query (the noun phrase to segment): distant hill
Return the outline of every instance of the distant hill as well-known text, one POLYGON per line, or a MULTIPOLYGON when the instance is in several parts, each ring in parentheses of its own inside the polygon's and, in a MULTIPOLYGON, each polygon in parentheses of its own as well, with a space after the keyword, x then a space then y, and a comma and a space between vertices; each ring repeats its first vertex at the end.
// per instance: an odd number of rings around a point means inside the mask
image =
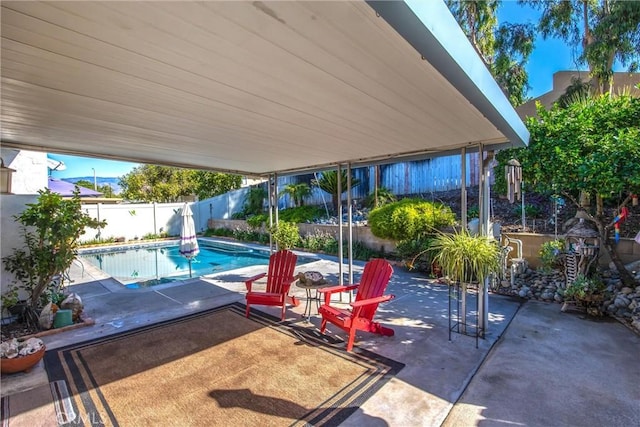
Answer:
MULTIPOLYGON (((96 177, 96 182, 98 186, 106 185, 110 186, 115 194, 119 194, 122 190, 122 189, 119 185, 120 178, 116 177, 96 177)), ((91 182, 94 180, 93 176, 86 176, 84 177, 60 178, 64 181, 75 184, 77 181, 84 180, 91 182)))

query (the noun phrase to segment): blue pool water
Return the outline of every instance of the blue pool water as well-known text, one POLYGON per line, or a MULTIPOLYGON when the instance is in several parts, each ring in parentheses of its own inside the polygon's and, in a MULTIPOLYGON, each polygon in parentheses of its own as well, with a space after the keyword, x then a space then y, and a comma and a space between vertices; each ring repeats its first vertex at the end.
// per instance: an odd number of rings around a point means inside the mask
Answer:
MULTIPOLYGON (((115 248, 81 251, 78 256, 84 261, 88 261, 93 265, 129 287, 151 286, 178 280, 189 278, 189 262, 184 256, 180 255, 177 241, 162 245, 144 246, 123 249, 115 248)), ((249 266, 262 265, 268 265, 269 255, 267 250, 254 249, 242 246, 213 242, 200 242, 200 252, 191 262, 192 278, 249 266)), ((299 258, 298 263, 311 261, 299 258)))

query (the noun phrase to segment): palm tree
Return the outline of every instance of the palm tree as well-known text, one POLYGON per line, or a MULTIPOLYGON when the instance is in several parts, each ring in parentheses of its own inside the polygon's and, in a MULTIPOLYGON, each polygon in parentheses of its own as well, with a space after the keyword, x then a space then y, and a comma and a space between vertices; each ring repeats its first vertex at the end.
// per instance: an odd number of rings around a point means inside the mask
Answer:
MULTIPOLYGON (((347 174, 345 170, 342 170, 341 175, 341 190, 338 194, 337 170, 323 171, 320 178, 312 180, 312 185, 316 186, 328 193, 332 195, 332 204, 335 212, 338 213, 338 197, 347 190, 347 174)), ((352 176, 351 183, 352 188, 360 184, 360 180, 352 176)))
POLYGON ((298 183, 296 184, 290 184, 286 185, 284 189, 280 193, 281 196, 286 194, 290 196, 294 203, 296 207, 300 206, 304 206, 304 199, 311 195, 311 189, 309 185, 305 183, 298 183))

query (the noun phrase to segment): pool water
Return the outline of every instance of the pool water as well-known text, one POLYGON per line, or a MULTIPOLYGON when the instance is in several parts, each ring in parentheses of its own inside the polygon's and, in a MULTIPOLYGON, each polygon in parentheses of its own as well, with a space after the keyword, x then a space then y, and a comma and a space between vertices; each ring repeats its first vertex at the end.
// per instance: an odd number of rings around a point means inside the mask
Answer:
MULTIPOLYGON (((87 261, 104 272, 131 288, 151 286, 189 278, 189 260, 179 253, 179 245, 175 242, 163 245, 145 246, 123 249, 116 248, 82 251, 79 255, 82 260, 87 261)), ((200 252, 191 262, 191 277, 197 277, 249 266, 262 265, 268 265, 270 253, 266 250, 254 249, 237 245, 208 242, 200 242, 200 252)), ((299 262, 305 261, 299 258, 299 262)))

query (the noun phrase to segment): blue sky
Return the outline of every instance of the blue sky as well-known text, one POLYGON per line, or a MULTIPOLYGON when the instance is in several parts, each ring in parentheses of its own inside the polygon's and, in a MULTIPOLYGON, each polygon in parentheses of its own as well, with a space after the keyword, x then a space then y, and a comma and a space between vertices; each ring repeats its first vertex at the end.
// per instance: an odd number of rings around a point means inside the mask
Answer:
POLYGON ((65 155, 49 154, 48 157, 55 160, 62 161, 67 168, 63 171, 52 171, 51 176, 55 178, 94 177, 94 168, 97 177, 120 177, 130 172, 135 167, 139 165, 135 163, 123 162, 65 155))
MULTIPOLYGON (((527 67, 530 88, 528 93, 529 97, 535 97, 552 90, 552 74, 558 71, 578 68, 573 59, 571 48, 563 41, 555 39, 543 40, 540 36, 535 43, 535 48, 529 60, 527 67)), ((53 171, 52 176, 58 178, 66 178, 92 176, 94 168, 98 177, 121 177, 129 172, 139 164, 62 155, 50 154, 49 157, 64 162, 67 167, 66 171, 53 171)), ((510 22, 514 23, 531 22, 535 24, 538 20, 540 12, 531 8, 518 5, 516 0, 504 0, 498 14, 500 22, 510 22)))
MULTIPOLYGON (((528 96, 534 98, 552 90, 552 76, 557 71, 581 69, 586 70, 584 66, 578 67, 571 49, 564 40, 554 39, 544 40, 540 35, 535 41, 535 45, 526 67, 529 75, 529 88, 528 96)), ((528 6, 519 6, 516 0, 504 0, 497 15, 500 23, 508 22, 513 23, 525 23, 529 22, 536 25, 540 16, 540 12, 528 6)))

